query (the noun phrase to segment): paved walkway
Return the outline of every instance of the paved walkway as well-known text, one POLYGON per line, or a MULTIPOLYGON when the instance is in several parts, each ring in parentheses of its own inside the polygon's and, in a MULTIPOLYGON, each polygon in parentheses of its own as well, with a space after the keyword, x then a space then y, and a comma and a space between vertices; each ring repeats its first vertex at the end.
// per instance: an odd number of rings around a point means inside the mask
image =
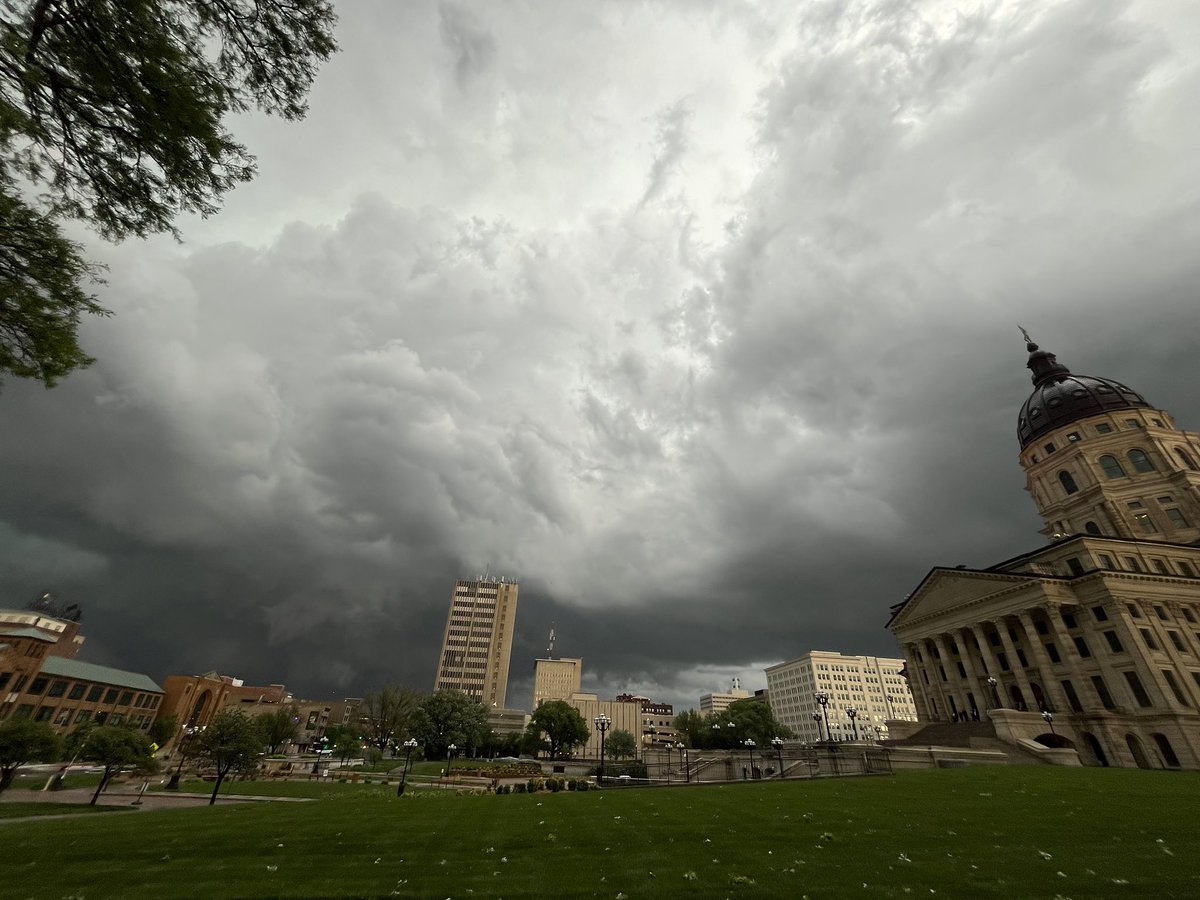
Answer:
MULTIPOLYGON (((97 801, 97 805, 118 808, 132 812, 140 810, 167 809, 208 806, 211 794, 205 793, 154 791, 148 790, 139 798, 140 785, 121 784, 105 791, 97 801)), ((0 795, 0 803, 48 803, 89 805, 95 788, 78 788, 53 791, 10 789, 0 795)), ((249 802, 312 802, 311 798, 242 795, 220 793, 215 805, 226 805, 249 802)), ((49 819, 70 818, 95 815, 87 812, 75 813, 65 811, 39 816, 0 818, 0 825, 49 819)))

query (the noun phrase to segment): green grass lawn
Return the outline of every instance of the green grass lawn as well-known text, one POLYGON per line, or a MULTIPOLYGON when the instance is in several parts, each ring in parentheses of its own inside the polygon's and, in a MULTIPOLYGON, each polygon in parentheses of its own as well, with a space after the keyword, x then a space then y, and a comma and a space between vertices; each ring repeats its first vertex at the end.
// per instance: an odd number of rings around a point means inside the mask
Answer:
POLYGON ((891 777, 737 784, 683 788, 504 796, 419 792, 397 799, 391 789, 342 791, 310 804, 261 804, 138 813, 107 818, 30 822, 3 832, 0 877, 4 897, 299 897, 390 896, 446 898, 596 897, 610 900, 671 897, 948 898, 1059 899, 1200 897, 1200 831, 1194 824, 1200 778, 1190 773, 1036 767, 996 767, 907 773, 891 777))

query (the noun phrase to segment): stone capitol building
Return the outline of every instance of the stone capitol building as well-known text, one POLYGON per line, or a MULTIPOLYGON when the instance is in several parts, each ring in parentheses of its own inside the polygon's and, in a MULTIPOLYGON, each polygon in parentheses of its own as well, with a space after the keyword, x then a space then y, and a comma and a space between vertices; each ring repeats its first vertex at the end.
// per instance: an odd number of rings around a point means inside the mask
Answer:
POLYGON ((992 728, 1000 740, 1074 750, 1083 765, 1200 769, 1200 434, 1179 429, 1172 417, 1129 387, 1109 378, 1074 374, 1031 340, 1027 346, 1034 390, 1018 411, 1017 433, 1028 489, 1043 519, 1047 545, 987 568, 935 567, 893 613, 888 626, 902 647, 909 681, 921 722, 992 728))

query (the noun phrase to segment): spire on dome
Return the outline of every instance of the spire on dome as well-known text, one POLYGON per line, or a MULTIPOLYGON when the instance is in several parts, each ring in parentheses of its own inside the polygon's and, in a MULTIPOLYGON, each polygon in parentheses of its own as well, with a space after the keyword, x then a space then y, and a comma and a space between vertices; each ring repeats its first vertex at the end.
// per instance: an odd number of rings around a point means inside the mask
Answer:
POLYGON ((1052 380, 1060 380, 1071 374, 1070 370, 1064 365, 1057 362, 1055 354, 1040 350, 1038 345, 1032 340, 1028 333, 1023 327, 1018 325, 1026 344, 1026 348, 1030 355, 1026 366, 1033 372, 1031 378, 1032 382, 1036 387, 1052 380))

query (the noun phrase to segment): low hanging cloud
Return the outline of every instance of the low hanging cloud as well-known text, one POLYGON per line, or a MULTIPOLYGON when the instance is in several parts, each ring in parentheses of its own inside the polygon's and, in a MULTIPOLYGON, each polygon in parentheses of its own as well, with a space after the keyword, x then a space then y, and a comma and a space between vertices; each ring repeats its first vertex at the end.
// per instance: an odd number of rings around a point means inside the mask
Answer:
POLYGON ((1196 245, 1200 223, 1197 34, 1146 4, 1067 0, 1053 4, 994 3, 969 13, 918 3, 555 5, 553 10, 450 3, 375 8, 395 27, 343 10, 343 53, 322 76, 304 125, 247 122, 263 171, 214 221, 188 225, 189 242, 96 247, 111 267, 102 299, 117 315, 85 325, 85 341, 100 362, 51 391, 9 383, 1 395, 0 584, 10 607, 47 588, 84 607, 88 658, 162 675, 214 669, 320 696, 360 692, 391 680, 429 687, 453 580, 489 570, 523 582, 509 702, 527 704, 533 664, 554 621, 560 654, 584 657, 587 683, 603 695, 631 689, 686 706, 735 677, 759 687, 762 665, 818 648, 891 654, 886 613, 933 564, 986 564, 1036 545, 1038 523, 1016 462, 1015 413, 1029 388, 1017 322, 1076 370, 1120 377, 1194 427, 1196 245))

